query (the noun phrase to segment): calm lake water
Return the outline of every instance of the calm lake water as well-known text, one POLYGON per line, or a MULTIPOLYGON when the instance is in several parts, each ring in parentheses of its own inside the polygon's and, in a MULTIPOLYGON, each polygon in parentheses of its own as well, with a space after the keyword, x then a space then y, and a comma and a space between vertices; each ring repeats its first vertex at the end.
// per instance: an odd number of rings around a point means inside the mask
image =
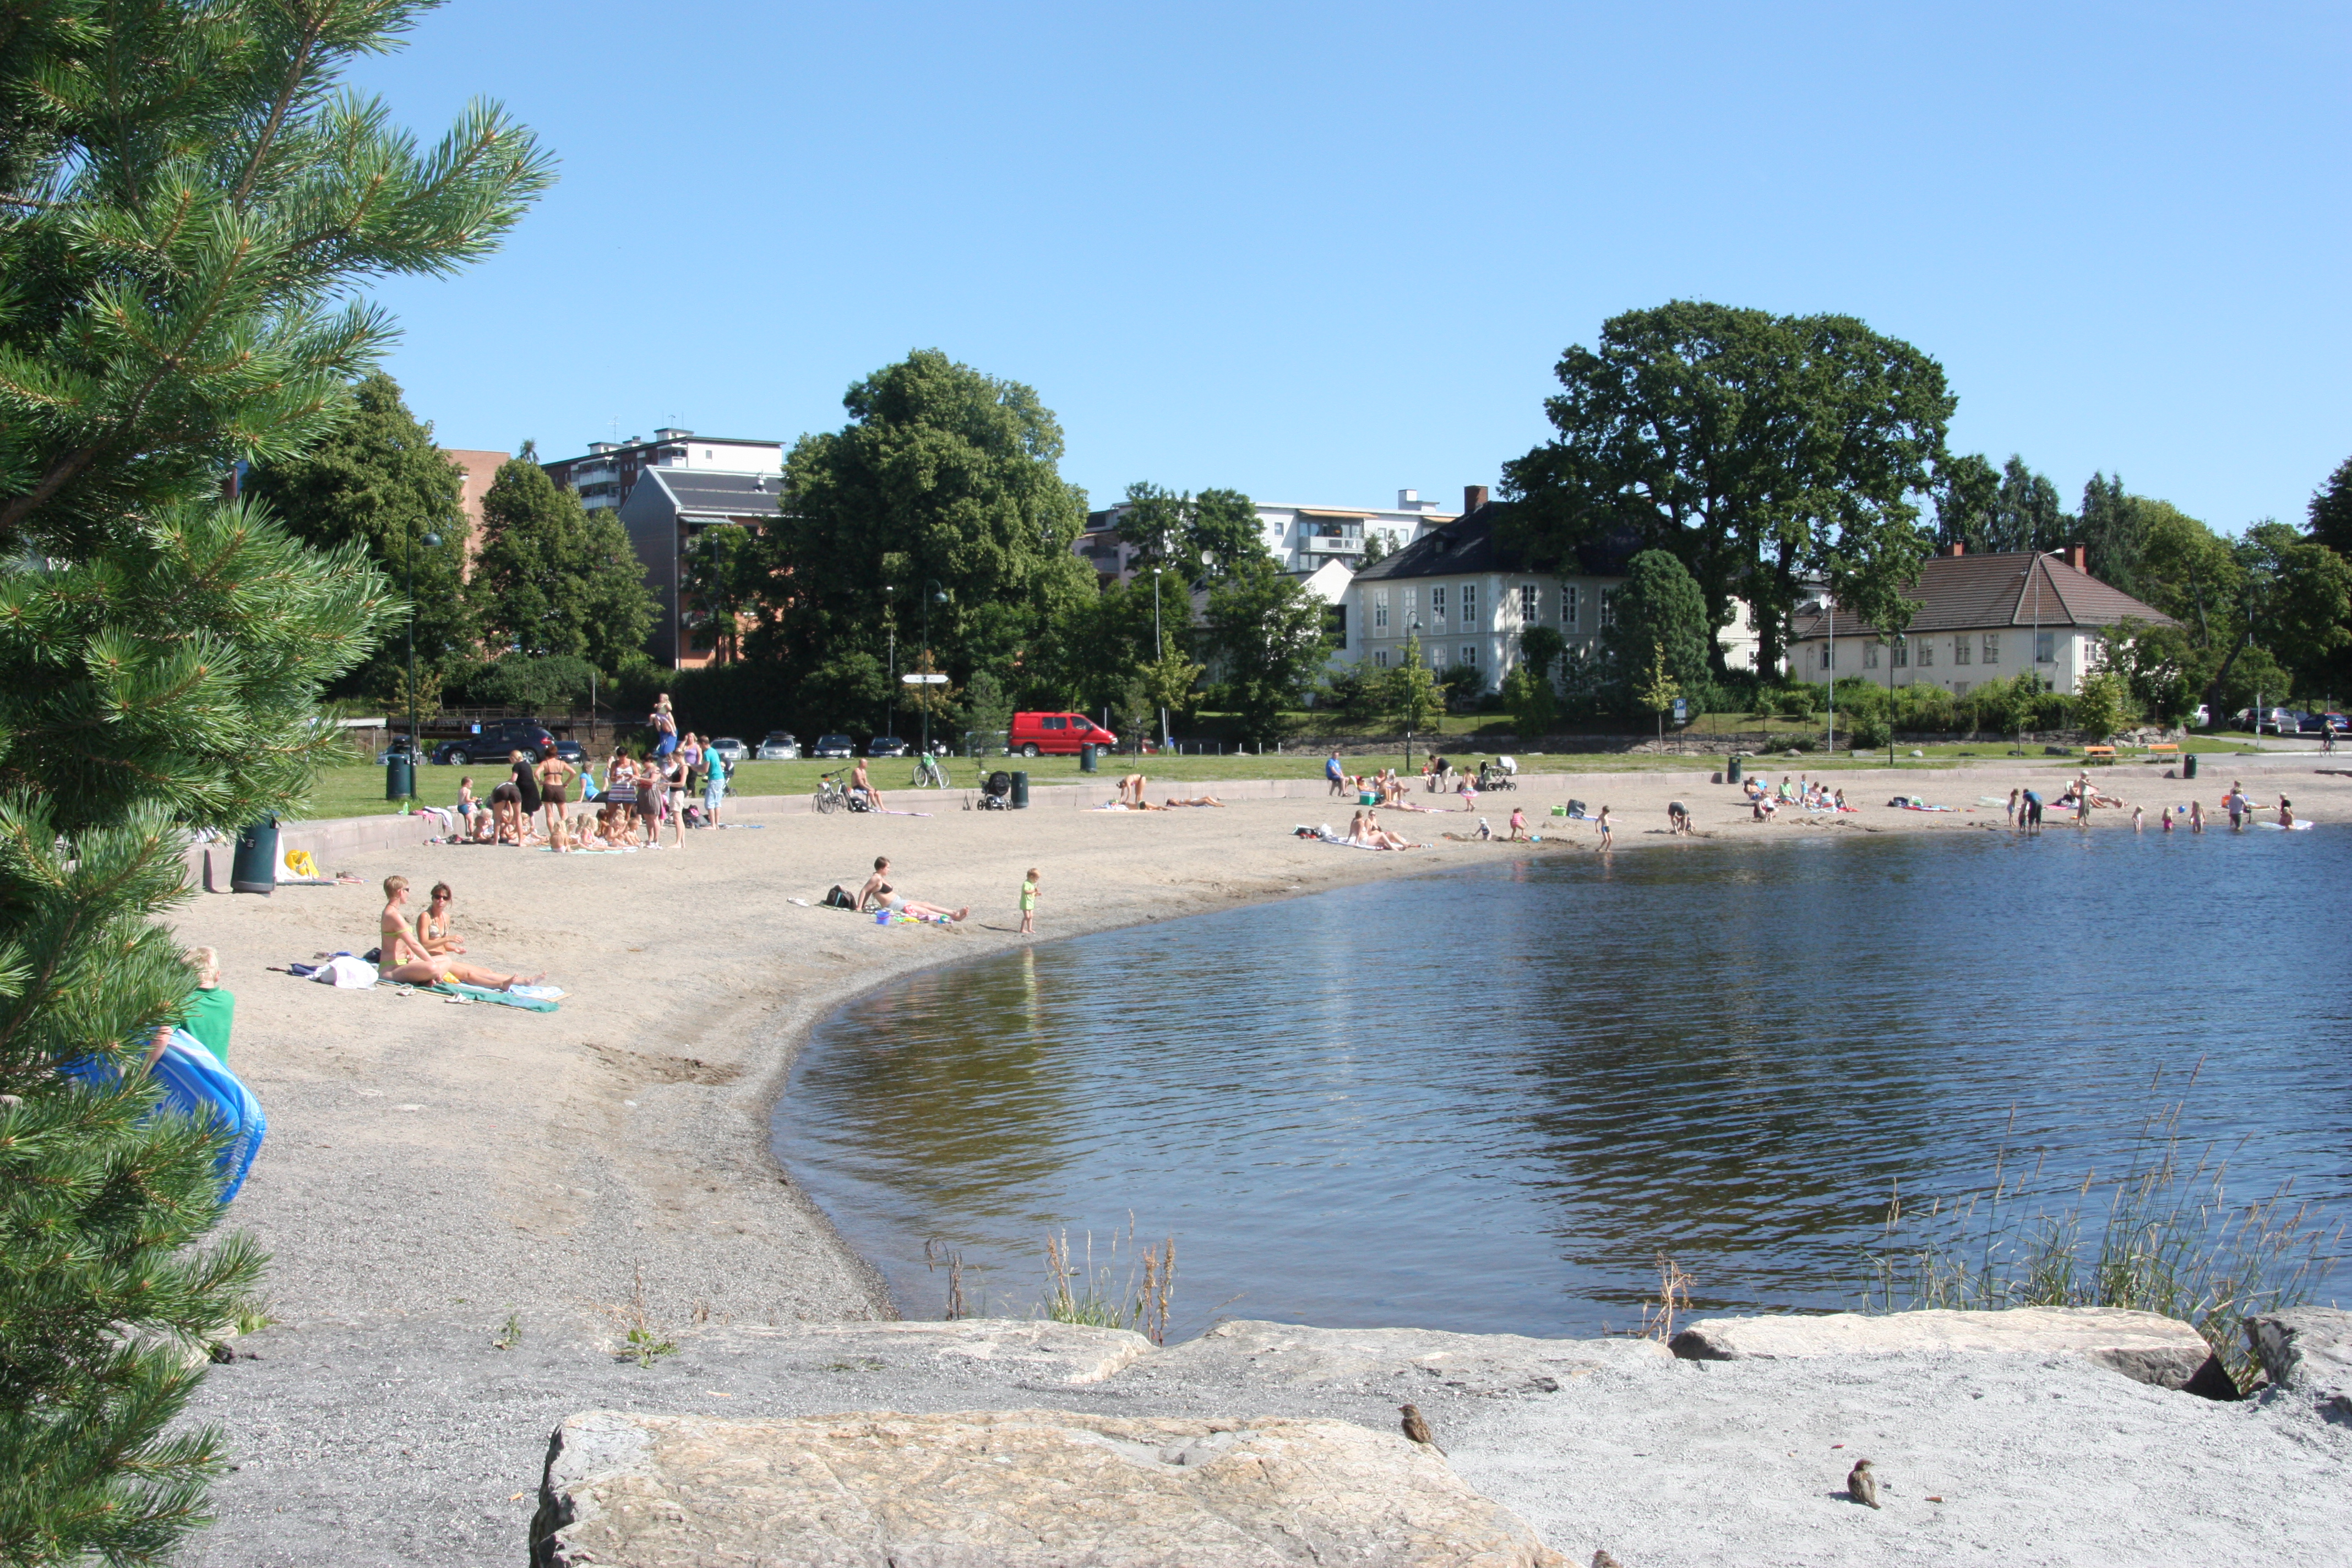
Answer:
MULTIPOLYGON (((2002 1140, 2053 1177, 2123 1170, 2147 1114, 2179 1102, 2185 1135, 2229 1152, 2231 1194, 2253 1198, 2293 1177, 2296 1194, 2352 1210, 2352 1047, 2344 1021, 2352 833, 2330 825, 2308 833, 2086 835, 1824 837, 1546 859, 1496 857, 1491 868, 1384 883, 1064 942, 930 972, 845 1008, 817 1029, 775 1118, 777 1152, 916 1318, 940 1315, 946 1276, 926 1266, 925 1241, 962 1253, 968 1308, 1031 1312, 1045 1289, 1044 1237, 1065 1227, 1104 1265, 1113 1233, 1176 1237, 1181 1258, 1173 1338, 1228 1317, 1566 1335, 1632 1327, 1662 1247, 1694 1275, 1702 1309, 1853 1308, 1895 1183, 1911 1200, 1986 1185, 2002 1140)), ((2321 1297, 2352 1295, 2352 1272, 2339 1268, 2321 1297)))

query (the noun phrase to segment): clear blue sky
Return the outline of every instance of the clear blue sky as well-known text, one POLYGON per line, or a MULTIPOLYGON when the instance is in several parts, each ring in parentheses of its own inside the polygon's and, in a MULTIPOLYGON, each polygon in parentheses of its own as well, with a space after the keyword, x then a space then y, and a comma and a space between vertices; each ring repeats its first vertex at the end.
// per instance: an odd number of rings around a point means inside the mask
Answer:
POLYGON ((1555 359, 1613 313, 1686 296, 1782 311, 1846 311, 1937 356, 1959 396, 1954 447, 2026 456, 2073 503, 2095 468, 2231 531, 2268 514, 2300 521, 2308 494, 2351 451, 2352 9, 2333 5, 998 5, 551 4, 457 0, 357 79, 433 137, 474 94, 500 99, 562 157, 562 180, 499 257, 452 281, 399 281, 380 291, 407 329, 391 367, 446 446, 511 448, 530 436, 550 458, 672 422, 709 434, 782 437, 841 425, 845 386, 919 345, 1034 386, 1066 430, 1066 473, 1104 504, 1132 480, 1240 488, 1263 500, 1375 505, 1403 486, 1452 500, 1538 440, 1555 359))

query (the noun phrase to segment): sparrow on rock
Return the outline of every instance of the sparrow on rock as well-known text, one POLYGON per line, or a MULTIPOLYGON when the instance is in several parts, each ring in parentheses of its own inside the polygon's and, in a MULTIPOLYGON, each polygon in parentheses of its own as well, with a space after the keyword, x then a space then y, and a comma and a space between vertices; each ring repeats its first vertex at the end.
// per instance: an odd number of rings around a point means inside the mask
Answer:
POLYGON ((1431 1429, 1415 1405, 1406 1404, 1400 1407, 1402 1417, 1402 1425, 1403 1435, 1415 1444, 1430 1447, 1443 1457, 1444 1451, 1435 1442, 1431 1429))
POLYGON ((1590 1568, 1623 1568, 1619 1561, 1604 1549, 1596 1549, 1591 1561, 1590 1568))

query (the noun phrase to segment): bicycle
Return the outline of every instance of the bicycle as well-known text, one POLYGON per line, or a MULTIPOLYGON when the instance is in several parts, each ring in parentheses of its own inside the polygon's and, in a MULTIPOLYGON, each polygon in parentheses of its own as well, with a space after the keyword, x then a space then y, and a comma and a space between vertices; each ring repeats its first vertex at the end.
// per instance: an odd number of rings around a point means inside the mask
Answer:
POLYGON ((819 814, 829 814, 848 807, 853 808, 851 794, 842 783, 838 772, 821 774, 820 786, 813 797, 814 809, 819 814))
POLYGON ((909 788, 929 787, 944 790, 950 787, 946 771, 936 756, 926 753, 919 758, 909 788))

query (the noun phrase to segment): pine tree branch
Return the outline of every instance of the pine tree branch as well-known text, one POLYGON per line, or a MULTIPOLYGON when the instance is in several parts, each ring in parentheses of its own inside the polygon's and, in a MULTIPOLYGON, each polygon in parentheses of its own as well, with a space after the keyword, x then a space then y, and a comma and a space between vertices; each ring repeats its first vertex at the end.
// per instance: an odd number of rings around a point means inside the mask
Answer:
POLYGON ((274 100, 244 174, 229 196, 231 207, 242 214, 272 145, 309 72, 310 59, 323 29, 316 14, 308 19, 288 66, 285 79, 274 100))

